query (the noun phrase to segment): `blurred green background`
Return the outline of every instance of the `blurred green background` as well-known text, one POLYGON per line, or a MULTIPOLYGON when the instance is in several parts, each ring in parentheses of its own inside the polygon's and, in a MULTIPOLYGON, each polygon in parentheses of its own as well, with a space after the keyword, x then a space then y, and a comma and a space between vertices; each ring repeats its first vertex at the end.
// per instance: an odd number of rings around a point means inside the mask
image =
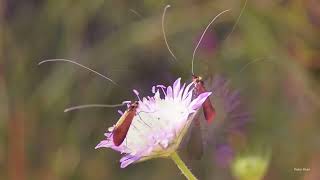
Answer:
MULTIPOLYGON (((154 0, 77 0, 0 0, 0 179, 37 179, 41 180, 70 179, 150 179, 154 180, 167 179, 185 179, 172 161, 165 159, 156 159, 136 164, 121 170, 119 162, 120 154, 109 149, 94 150, 95 145, 103 138, 103 133, 120 118, 115 109, 89 109, 67 113, 62 112, 66 108, 73 105, 93 103, 115 104, 134 98, 131 89, 136 88, 144 95, 150 95, 150 87, 155 84, 170 84, 178 77, 182 77, 184 81, 190 81, 192 52, 204 28, 213 17, 222 11, 231 8, 230 12, 221 16, 209 30, 196 55, 195 72, 208 79, 217 74, 223 74, 229 79, 233 88, 240 90, 246 104, 252 113, 252 120, 248 125, 241 141, 235 138, 235 144, 243 144, 233 148, 239 159, 254 156, 262 157, 262 179, 296 180, 320 180, 320 125, 319 121, 320 113, 320 3, 316 0, 274 0, 248 0, 247 5, 232 34, 230 32, 238 17, 245 2, 234 0, 178 0, 174 1, 154 0), (117 86, 91 73, 70 64, 58 62, 37 66, 38 61, 52 58, 62 58, 71 59, 86 65, 110 77, 120 85, 117 86), (161 29, 161 15, 166 4, 171 4, 166 17, 165 27, 169 43, 178 60, 176 61, 171 57, 165 45, 161 29), (266 59, 252 64, 241 70, 245 65, 258 59, 266 59), (299 171, 293 168, 309 168, 309 170, 299 171), (268 158, 263 155, 265 151, 269 152, 268 158)), ((199 179, 252 179, 245 175, 244 178, 228 167, 220 167, 214 162, 215 156, 209 156, 198 161, 190 160, 185 155, 181 156, 199 179)), ((250 174, 257 165, 253 163, 253 167, 245 167, 241 173, 250 174)))

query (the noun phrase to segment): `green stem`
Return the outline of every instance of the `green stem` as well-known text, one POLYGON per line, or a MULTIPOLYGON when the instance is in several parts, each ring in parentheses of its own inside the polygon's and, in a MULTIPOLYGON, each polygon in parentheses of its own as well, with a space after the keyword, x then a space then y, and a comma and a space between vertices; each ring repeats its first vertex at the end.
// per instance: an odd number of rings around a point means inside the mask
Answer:
POLYGON ((181 159, 177 153, 178 152, 173 152, 170 157, 175 163, 178 167, 188 180, 197 180, 197 179, 192 173, 181 159))

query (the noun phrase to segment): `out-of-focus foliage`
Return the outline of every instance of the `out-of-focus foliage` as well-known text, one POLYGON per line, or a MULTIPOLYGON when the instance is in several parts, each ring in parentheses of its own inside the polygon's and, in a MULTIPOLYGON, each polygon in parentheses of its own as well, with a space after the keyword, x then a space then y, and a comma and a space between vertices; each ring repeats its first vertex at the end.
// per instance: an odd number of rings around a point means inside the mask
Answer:
MULTIPOLYGON (((217 74, 223 74, 229 78, 231 86, 239 90, 246 99, 245 103, 252 113, 252 119, 243 134, 234 133, 231 138, 232 152, 238 154, 258 144, 262 144, 272 150, 264 179, 313 180, 320 179, 320 138, 319 108, 320 104, 319 82, 320 78, 320 3, 315 0, 300 1, 296 0, 248 0, 247 5, 233 33, 230 32, 243 7, 244 1, 230 0, 186 0, 172 1, 140 0, 136 1, 96 0, 79 1, 61 0, 0 0, 0 179, 154 179, 184 179, 174 163, 166 159, 155 159, 120 169, 119 164, 120 155, 112 150, 94 150, 95 146, 101 139, 107 128, 116 122, 119 117, 115 109, 89 109, 67 113, 62 112, 68 106, 91 103, 116 104, 125 100, 135 99, 130 89, 138 89, 147 95, 152 84, 169 84, 179 76, 186 80, 191 78, 191 60, 193 49, 204 28, 211 19, 223 10, 232 8, 231 12, 220 17, 209 30, 196 56, 195 72, 208 79, 217 74), (116 81, 118 86, 75 66, 59 62, 37 66, 38 61, 52 58, 65 58, 74 60, 95 69, 116 81), (165 26, 169 43, 178 60, 173 60, 165 46, 161 29, 161 18, 163 9, 166 4, 173 5, 168 11, 165 26), (297 171, 293 168, 309 168, 309 171, 297 171)), ((217 149, 210 149, 211 153, 196 161, 183 157, 199 179, 236 179, 231 172, 230 166, 219 166, 215 160, 221 155, 217 149)), ((212 126, 217 126, 223 119, 217 110, 218 117, 212 126)))

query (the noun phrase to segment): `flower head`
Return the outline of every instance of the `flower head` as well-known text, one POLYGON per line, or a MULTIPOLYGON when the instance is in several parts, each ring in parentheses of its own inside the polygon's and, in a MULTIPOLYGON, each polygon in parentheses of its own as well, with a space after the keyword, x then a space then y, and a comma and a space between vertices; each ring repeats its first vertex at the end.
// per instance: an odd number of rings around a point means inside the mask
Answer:
POLYGON ((158 157, 166 157, 170 155, 178 148, 180 143, 197 111, 198 111, 202 104, 211 93, 212 92, 204 92, 193 99, 193 83, 181 85, 180 78, 178 78, 174 83, 172 87, 170 86, 166 87, 162 85, 159 85, 152 87, 153 97, 148 97, 140 98, 137 91, 133 90, 139 99, 139 106, 134 117, 125 139, 121 145, 117 146, 114 144, 112 136, 113 127, 109 128, 108 132, 105 133, 106 139, 101 141, 96 147, 97 148, 105 147, 110 148, 125 154, 120 160, 122 169, 132 163, 158 157))

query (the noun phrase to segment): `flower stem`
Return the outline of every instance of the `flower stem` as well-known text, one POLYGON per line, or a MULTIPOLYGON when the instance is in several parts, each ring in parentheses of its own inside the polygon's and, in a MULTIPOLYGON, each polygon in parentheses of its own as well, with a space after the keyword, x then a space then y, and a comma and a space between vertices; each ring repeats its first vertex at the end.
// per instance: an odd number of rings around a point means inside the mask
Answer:
POLYGON ((181 159, 177 153, 178 152, 173 152, 170 157, 175 163, 178 167, 188 180, 197 180, 197 179, 192 173, 181 159))

